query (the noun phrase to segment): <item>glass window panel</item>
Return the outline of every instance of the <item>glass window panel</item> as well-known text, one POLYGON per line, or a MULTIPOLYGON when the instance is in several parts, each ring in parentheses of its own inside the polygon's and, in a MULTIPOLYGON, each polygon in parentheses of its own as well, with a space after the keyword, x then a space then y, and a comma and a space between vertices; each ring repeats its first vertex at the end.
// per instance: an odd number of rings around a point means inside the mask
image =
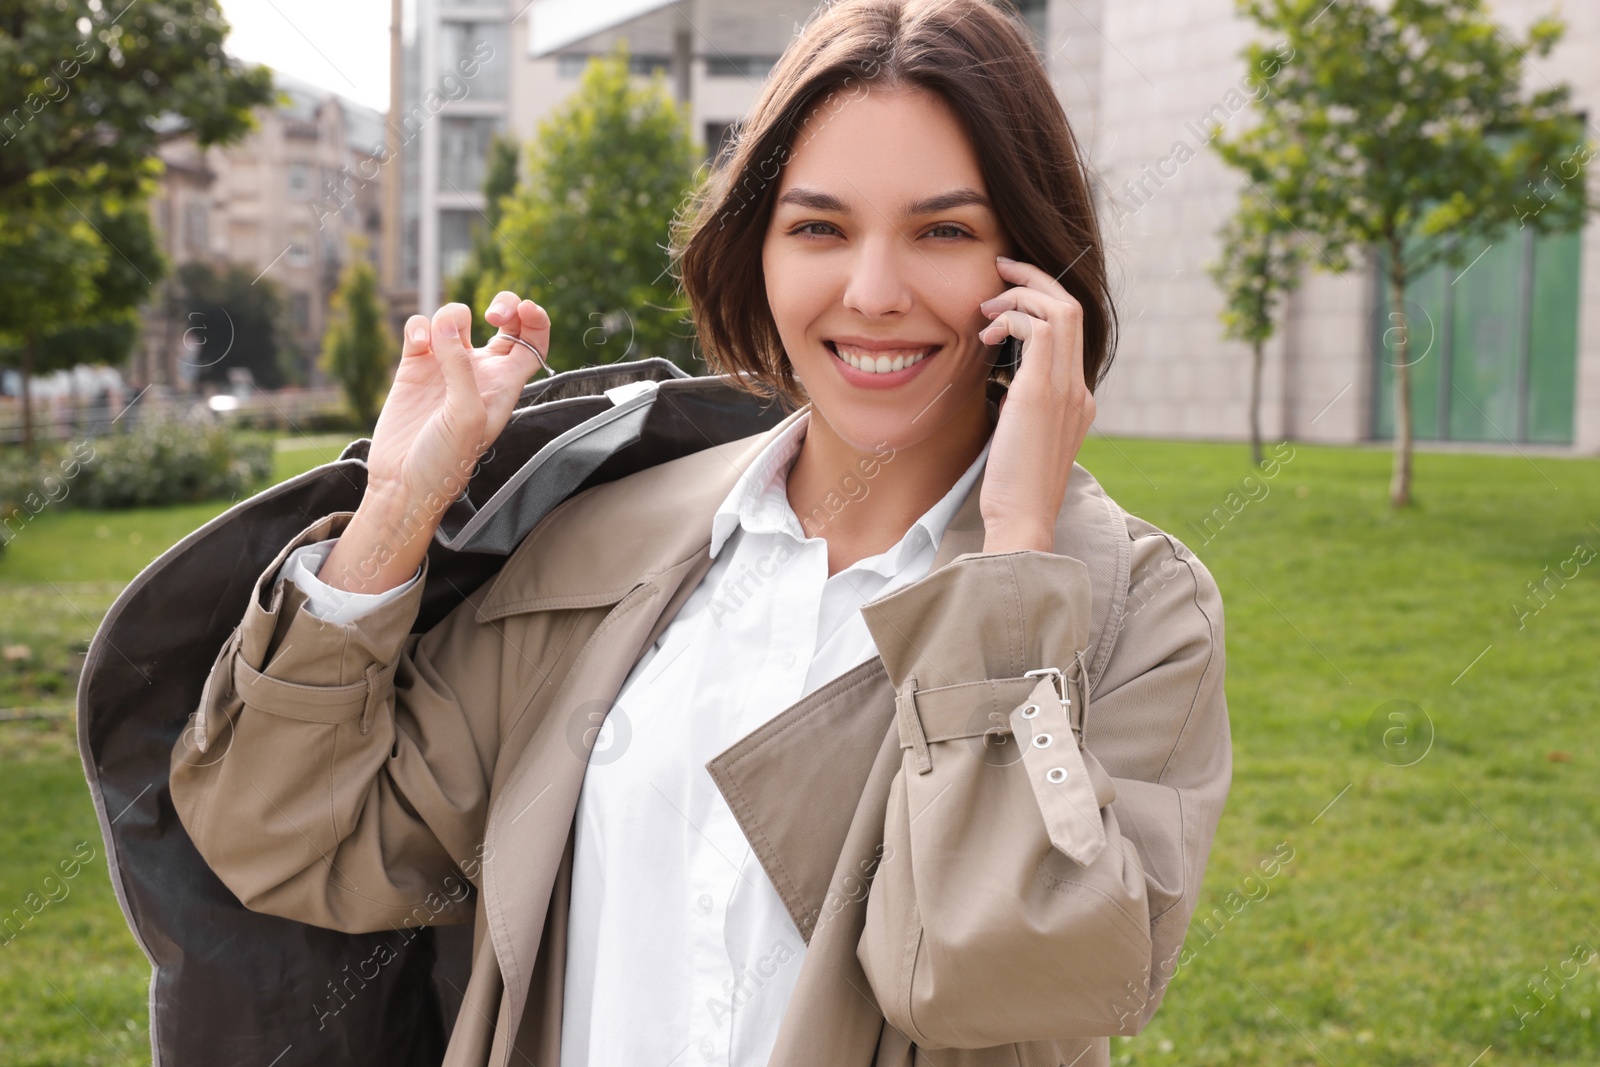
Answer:
POLYGON ((1527 440, 1544 443, 1572 443, 1574 430, 1575 378, 1578 331, 1579 279, 1581 234, 1540 235, 1534 242, 1534 288, 1530 328, 1530 359, 1528 375, 1527 440))
POLYGON ((777 56, 732 56, 717 54, 706 57, 707 74, 711 76, 738 77, 753 79, 764 79, 775 65, 777 56))
POLYGON ((448 116, 442 119, 439 142, 441 186, 447 192, 476 193, 482 186, 491 139, 501 128, 501 119, 493 116, 479 117, 448 116))
POLYGON ((1048 36, 1048 0, 1019 0, 1018 5, 1020 13, 1033 35, 1035 48, 1042 51, 1044 43, 1048 36))
POLYGON ((449 278, 459 273, 470 255, 472 239, 471 230, 473 220, 478 217, 475 212, 468 210, 442 210, 440 214, 440 265, 442 277, 449 278))
POLYGON ((1407 288, 1407 319, 1403 327, 1393 304, 1387 281, 1387 257, 1379 256, 1379 276, 1383 294, 1374 328, 1374 347, 1378 357, 1374 401, 1374 437, 1393 438, 1395 431, 1395 365, 1401 360, 1398 348, 1401 328, 1410 331, 1406 357, 1410 371, 1413 439, 1430 441, 1440 436, 1439 418, 1442 371, 1445 358, 1446 279, 1442 270, 1434 269, 1411 282, 1407 288))
POLYGON ((511 59, 507 26, 501 22, 446 21, 441 24, 438 46, 438 92, 448 100, 504 101, 507 97, 508 73, 511 59))
POLYGON ((1448 438, 1455 440, 1501 442, 1515 439, 1517 424, 1518 369, 1522 351, 1522 271, 1524 244, 1522 233, 1513 228, 1496 239, 1481 256, 1459 271, 1453 284, 1448 438))

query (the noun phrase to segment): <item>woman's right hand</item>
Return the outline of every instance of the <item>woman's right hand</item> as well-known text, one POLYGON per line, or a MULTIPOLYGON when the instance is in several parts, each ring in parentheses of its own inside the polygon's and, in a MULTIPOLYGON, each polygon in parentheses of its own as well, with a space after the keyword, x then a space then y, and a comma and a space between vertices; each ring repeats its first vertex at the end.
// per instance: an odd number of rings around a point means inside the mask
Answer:
MULTIPOLYGON (((367 461, 368 485, 360 506, 317 574, 329 588, 375 594, 398 586, 415 575, 446 509, 465 489, 479 459, 504 428, 525 384, 541 367, 533 352, 501 335, 480 350, 470 348, 471 311, 462 303, 442 306, 431 319, 416 314, 407 321, 401 362, 374 429, 367 461)), ((548 351, 550 323, 547 313, 533 302, 504 291, 496 295, 485 315, 489 324, 533 344, 542 354, 548 351)))
MULTIPOLYGON (((450 501, 460 496, 479 459, 504 428, 524 386, 541 367, 533 352, 499 334, 482 349, 470 348, 471 311, 465 304, 453 303, 440 308, 431 320, 419 314, 407 320, 402 358, 374 430, 368 458, 368 494, 415 508, 430 499, 443 501, 427 518, 436 521, 450 501)), ((532 300, 523 300, 504 290, 495 296, 484 316, 490 325, 519 337, 546 353, 550 336, 549 315, 532 300)))

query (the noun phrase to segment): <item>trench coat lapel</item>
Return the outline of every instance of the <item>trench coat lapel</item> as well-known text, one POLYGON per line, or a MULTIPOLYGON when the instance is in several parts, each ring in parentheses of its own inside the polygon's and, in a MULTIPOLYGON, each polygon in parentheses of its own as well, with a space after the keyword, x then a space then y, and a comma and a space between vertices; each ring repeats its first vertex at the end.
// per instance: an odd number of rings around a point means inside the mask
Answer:
MULTIPOLYGON (((807 944, 836 878, 849 834, 860 833, 859 818, 870 805, 878 813, 876 845, 882 842, 882 819, 892 768, 898 768, 899 745, 895 717, 895 693, 880 656, 873 658, 815 690, 709 761, 706 765, 807 944), (876 765, 881 796, 865 795, 876 765), (880 748, 891 760, 887 778, 880 748)), ((1102 666, 1116 632, 1108 619, 1123 606, 1113 592, 1126 584, 1129 550, 1126 530, 1097 481, 1083 467, 1075 465, 1055 529, 1055 551, 1091 562, 1091 632, 1097 636, 1089 660, 1102 666)), ((980 509, 983 471, 942 535, 930 573, 967 553, 982 552, 985 532, 980 509)))
POLYGON ((537 610, 610 607, 590 636, 515 762, 497 774, 495 799, 487 816, 483 895, 489 931, 504 982, 508 1019, 523 1018, 547 912, 587 767, 587 752, 574 749, 567 726, 597 709, 608 710, 635 663, 670 619, 664 608, 678 609, 691 576, 703 575, 708 561, 712 514, 759 452, 806 409, 801 407, 765 433, 690 455, 653 469, 651 477, 610 482, 595 489, 580 510, 562 516, 565 505, 550 514, 507 559, 477 610, 477 621, 491 624, 512 613, 537 610), (561 537, 563 522, 582 522, 583 536, 561 537))
MULTIPOLYGON (((863 792, 894 721, 895 693, 881 658, 876 655, 797 701, 708 762, 706 766, 807 944, 824 909, 836 866, 863 799, 863 792)), ((931 570, 936 570, 963 553, 982 551, 983 527, 979 506, 983 471, 942 535, 931 570)))

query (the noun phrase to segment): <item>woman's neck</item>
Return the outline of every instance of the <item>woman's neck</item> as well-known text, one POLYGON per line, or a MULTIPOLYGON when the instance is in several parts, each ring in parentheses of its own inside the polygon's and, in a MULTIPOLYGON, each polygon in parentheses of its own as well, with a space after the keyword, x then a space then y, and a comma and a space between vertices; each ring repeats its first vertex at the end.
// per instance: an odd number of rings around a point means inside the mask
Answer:
POLYGON ((986 396, 979 391, 972 402, 922 442, 905 448, 861 451, 842 439, 813 406, 804 441, 787 478, 787 498, 808 536, 821 536, 828 542, 829 576, 897 544, 914 522, 945 495, 975 459, 994 429, 986 396))

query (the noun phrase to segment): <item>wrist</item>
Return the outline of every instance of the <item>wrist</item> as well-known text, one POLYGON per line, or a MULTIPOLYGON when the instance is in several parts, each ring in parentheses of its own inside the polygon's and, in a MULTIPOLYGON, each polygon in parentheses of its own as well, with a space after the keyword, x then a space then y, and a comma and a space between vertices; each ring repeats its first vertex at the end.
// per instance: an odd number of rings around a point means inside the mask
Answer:
POLYGON ((437 524, 436 517, 420 504, 411 505, 369 496, 362 503, 345 527, 318 572, 318 579, 330 587, 350 592, 376 594, 392 589, 410 580, 425 558, 437 524))
POLYGON ((985 524, 984 553, 995 553, 1028 550, 1046 552, 1054 552, 1054 525, 1035 521, 1011 520, 985 524))

